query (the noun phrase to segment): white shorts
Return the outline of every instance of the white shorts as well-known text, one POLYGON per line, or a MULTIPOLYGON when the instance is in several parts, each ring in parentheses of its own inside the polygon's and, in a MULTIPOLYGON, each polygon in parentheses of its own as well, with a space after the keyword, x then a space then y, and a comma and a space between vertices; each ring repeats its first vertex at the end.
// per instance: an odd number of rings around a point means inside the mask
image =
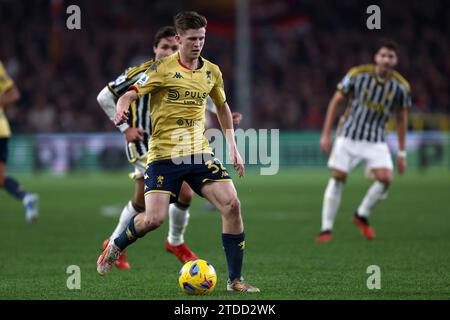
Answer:
POLYGON ((364 141, 356 141, 343 137, 337 137, 334 144, 328 163, 328 167, 334 169, 348 173, 362 161, 366 162, 366 167, 370 169, 380 168, 393 169, 393 164, 390 152, 387 143, 381 142, 376 143, 364 141))
POLYGON ((134 162, 130 162, 130 164, 132 164, 134 168, 134 172, 128 174, 131 179, 140 179, 144 177, 146 169, 146 161, 140 160, 138 160, 134 162))

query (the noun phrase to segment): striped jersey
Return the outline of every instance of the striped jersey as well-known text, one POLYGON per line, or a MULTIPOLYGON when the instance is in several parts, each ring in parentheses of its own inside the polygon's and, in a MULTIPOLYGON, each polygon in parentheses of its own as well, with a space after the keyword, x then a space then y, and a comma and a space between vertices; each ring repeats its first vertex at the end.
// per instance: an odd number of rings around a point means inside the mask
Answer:
MULTIPOLYGON (((128 142, 126 148, 127 159, 131 162, 135 162, 139 160, 146 161, 148 150, 148 141, 151 135, 150 106, 150 94, 147 94, 134 101, 129 108, 129 114, 128 125, 133 128, 140 128, 144 130, 144 137, 143 141, 133 142, 128 142)), ((153 63, 155 60, 150 60, 136 67, 130 67, 115 80, 110 82, 108 85, 109 90, 112 92, 117 99, 129 90, 129 89, 153 63)))
POLYGON ((380 142, 384 142, 385 126, 389 117, 390 112, 396 111, 400 108, 411 108, 411 91, 409 83, 396 71, 394 70, 389 78, 385 79, 380 79, 376 74, 375 69, 375 65, 363 65, 352 68, 338 85, 337 89, 341 91, 348 99, 348 106, 340 122, 338 130, 338 135, 357 141, 380 142))

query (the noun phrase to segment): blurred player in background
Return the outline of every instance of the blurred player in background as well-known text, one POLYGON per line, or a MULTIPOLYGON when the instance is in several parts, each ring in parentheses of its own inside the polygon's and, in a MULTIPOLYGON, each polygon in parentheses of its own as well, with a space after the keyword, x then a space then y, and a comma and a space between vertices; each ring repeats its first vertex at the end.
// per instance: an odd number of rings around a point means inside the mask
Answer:
POLYGON ((236 190, 226 169, 213 154, 207 139, 203 136, 205 123, 205 106, 207 95, 211 96, 217 109, 217 115, 223 132, 229 145, 230 155, 234 167, 240 176, 244 176, 244 165, 234 140, 234 132, 231 112, 226 100, 221 72, 218 67, 200 56, 205 40, 207 19, 195 12, 182 12, 175 17, 176 37, 180 47, 179 52, 156 62, 144 73, 133 88, 118 99, 115 123, 118 125, 129 119, 129 105, 134 101, 149 93, 153 94, 151 101, 152 135, 149 147, 149 154, 145 179, 146 188, 145 192, 146 212, 135 215, 124 232, 111 242, 97 261, 97 271, 102 275, 108 272, 125 248, 147 233, 158 228, 164 221, 169 203, 176 200, 184 180, 200 195, 204 196, 218 208, 222 215, 222 241, 228 265, 228 276, 227 291, 258 292, 260 290, 245 282, 241 275, 245 245, 245 236, 239 201, 236 190))
POLYGON ((331 170, 331 176, 324 195, 322 214, 321 234, 315 239, 319 242, 329 242, 332 237, 332 230, 347 175, 359 162, 364 161, 372 173, 375 180, 357 209, 352 220, 358 225, 361 233, 366 239, 371 240, 375 239, 375 233, 368 220, 369 215, 379 200, 386 198, 391 183, 393 179, 393 164, 385 137, 385 125, 391 112, 396 114, 399 151, 397 155, 398 173, 403 174, 406 169, 405 137, 407 129, 408 110, 411 106, 411 92, 409 83, 394 69, 398 61, 396 44, 391 41, 381 41, 377 47, 374 57, 375 65, 365 65, 352 68, 338 85, 337 90, 330 102, 327 113, 320 143, 323 150, 328 153, 330 149, 332 127, 340 106, 347 98, 348 106, 337 131, 337 137, 330 155, 328 165, 331 170))
MULTIPOLYGON (((129 161, 135 168, 134 173, 129 175, 135 180, 135 191, 133 197, 124 208, 120 216, 118 224, 109 239, 105 240, 102 250, 106 248, 110 240, 114 239, 122 232, 137 213, 145 211, 144 188, 144 179, 148 150, 148 141, 151 134, 150 103, 151 95, 146 94, 132 103, 129 108, 130 116, 127 122, 118 127, 127 141, 126 154, 129 161)), ((170 55, 178 51, 178 44, 175 39, 176 33, 174 27, 167 26, 159 29, 154 37, 153 50, 156 58, 148 61, 137 67, 132 67, 128 69, 114 81, 110 82, 98 95, 98 102, 110 119, 114 120, 116 112, 116 103, 119 97, 127 91, 156 60, 170 55)), ((184 234, 189 218, 189 207, 193 196, 193 192, 186 183, 183 183, 177 202, 170 205, 169 210, 169 232, 165 246, 167 251, 174 253, 181 262, 198 259, 184 242, 184 234)), ((116 263, 116 267, 123 269, 129 269, 131 265, 126 261, 125 250, 116 263)))
POLYGON ((8 121, 4 112, 4 108, 16 102, 21 97, 18 89, 7 73, 1 61, 0 62, 0 187, 5 189, 6 192, 23 203, 25 208, 25 218, 27 223, 32 223, 38 218, 38 196, 35 194, 29 193, 24 190, 15 179, 7 175, 8 146, 8 142, 11 136, 11 132, 8 121))

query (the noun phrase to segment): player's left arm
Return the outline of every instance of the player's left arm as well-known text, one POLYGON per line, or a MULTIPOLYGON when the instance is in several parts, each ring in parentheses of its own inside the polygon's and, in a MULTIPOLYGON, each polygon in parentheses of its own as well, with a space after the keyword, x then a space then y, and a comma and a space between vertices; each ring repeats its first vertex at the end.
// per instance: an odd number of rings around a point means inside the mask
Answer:
MULTIPOLYGON (((232 116, 233 124, 237 126, 238 125, 239 125, 242 120, 243 117, 242 113, 238 112, 231 112, 232 116)), ((217 115, 217 110, 214 104, 210 99, 210 97, 208 97, 206 105, 206 110, 217 115)))
POLYGON ((3 108, 14 103, 20 99, 20 93, 17 87, 18 86, 13 85, 8 89, 1 95, 0 96, 0 107, 3 108))
POLYGON ((229 145, 230 153, 230 158, 233 164, 234 169, 237 171, 240 177, 244 176, 245 170, 244 164, 241 156, 237 148, 234 137, 233 117, 229 106, 227 102, 225 102, 221 105, 216 105, 217 111, 217 117, 219 121, 223 133, 225 133, 226 139, 229 145))
POLYGON ((223 133, 224 133, 229 146, 230 154, 230 158, 233 164, 234 168, 238 173, 241 178, 245 173, 244 163, 240 154, 237 148, 234 136, 233 117, 229 106, 226 101, 226 97, 225 93, 223 80, 222 75, 219 69, 217 68, 214 73, 215 82, 213 87, 209 94, 216 107, 217 111, 217 117, 223 133))
POLYGON ((407 165, 406 156, 406 141, 405 143, 408 123, 408 108, 402 108, 397 111, 397 132, 399 148, 399 151, 397 155, 398 171, 399 174, 403 174, 406 170, 407 165))
POLYGON ((397 134, 398 138, 399 150, 397 156, 398 172, 400 175, 404 173, 407 167, 406 140, 406 136, 408 125, 408 111, 412 104, 411 99, 411 94, 409 84, 406 84, 404 90, 400 90, 401 92, 398 99, 399 107, 397 111, 396 119, 397 125, 397 134))

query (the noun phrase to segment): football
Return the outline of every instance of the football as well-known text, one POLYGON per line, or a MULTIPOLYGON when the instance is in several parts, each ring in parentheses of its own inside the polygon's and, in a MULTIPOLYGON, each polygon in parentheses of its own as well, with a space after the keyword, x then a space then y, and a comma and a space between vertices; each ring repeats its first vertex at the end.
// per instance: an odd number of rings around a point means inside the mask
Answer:
POLYGON ((198 260, 189 261, 183 265, 180 271, 178 280, 181 290, 185 293, 189 295, 207 295, 213 292, 217 281, 217 276, 214 268, 211 264, 206 261, 201 259, 196 259, 198 260))

